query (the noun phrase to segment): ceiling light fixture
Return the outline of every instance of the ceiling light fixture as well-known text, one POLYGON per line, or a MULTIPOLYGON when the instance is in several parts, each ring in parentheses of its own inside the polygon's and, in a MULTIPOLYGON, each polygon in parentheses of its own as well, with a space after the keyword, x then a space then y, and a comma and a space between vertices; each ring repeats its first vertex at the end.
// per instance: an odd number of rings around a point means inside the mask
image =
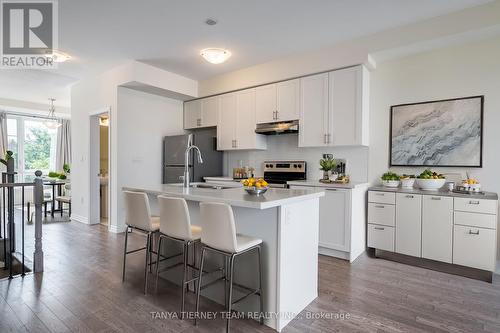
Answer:
POLYGON ((62 124, 58 122, 56 117, 55 114, 55 110, 54 103, 55 99, 53 98, 49 98, 50 103, 49 108, 49 112, 47 116, 47 121, 46 119, 43 123, 47 128, 52 129, 56 129, 62 125, 62 124))
POLYGON ((220 48, 207 48, 202 50, 201 49, 200 55, 207 61, 213 64, 219 64, 224 62, 231 56, 231 52, 228 50, 220 48))
POLYGON ((71 56, 66 53, 62 52, 58 50, 53 49, 50 51, 46 51, 48 52, 44 55, 48 58, 51 58, 54 62, 58 63, 62 63, 72 58, 71 57, 71 56))

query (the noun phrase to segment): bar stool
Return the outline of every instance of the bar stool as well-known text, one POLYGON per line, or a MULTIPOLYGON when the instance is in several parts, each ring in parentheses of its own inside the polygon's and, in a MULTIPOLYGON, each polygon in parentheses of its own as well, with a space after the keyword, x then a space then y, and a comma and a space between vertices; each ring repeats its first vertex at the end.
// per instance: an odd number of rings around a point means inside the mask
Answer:
POLYGON ((158 216, 151 216, 149 201, 146 193, 127 191, 123 191, 126 211, 126 229, 124 251, 123 262, 122 283, 125 279, 126 257, 129 254, 134 253, 142 250, 146 250, 144 277, 144 294, 147 294, 148 270, 148 265, 151 272, 152 259, 153 247, 153 234, 159 231, 160 222, 158 216), (146 247, 141 248, 129 251, 127 253, 128 235, 133 229, 147 235, 146 247))
POLYGON ((179 198, 162 196, 158 196, 158 200, 160 212, 160 233, 158 245, 156 252, 157 253, 156 264, 156 288, 157 290, 158 280, 160 258, 169 259, 178 256, 165 257, 160 254, 162 240, 169 240, 183 244, 183 262, 167 267, 161 272, 169 270, 182 264, 183 266, 183 277, 181 289, 182 291, 180 316, 184 319, 185 297, 185 293, 190 283, 198 280, 197 276, 188 280, 188 268, 198 271, 195 266, 196 260, 196 243, 200 243, 202 229, 198 226, 191 225, 190 217, 187 204, 183 198, 179 198), (189 265, 189 248, 193 244, 193 263, 189 265))
POLYGON ((207 251, 223 255, 229 262, 229 266, 226 273, 229 277, 229 294, 226 300, 226 308, 229 315, 226 322, 226 332, 229 332, 232 306, 233 305, 254 294, 259 295, 260 301, 260 324, 263 325, 263 318, 262 313, 263 309, 262 286, 261 249, 262 240, 236 233, 233 210, 230 205, 222 203, 207 203, 202 202, 200 205, 200 215, 202 218, 202 232, 201 236, 202 248, 201 261, 199 269, 199 278, 196 296, 196 307, 195 326, 197 323, 197 319, 199 312, 199 303, 205 255, 207 251), (234 258, 254 250, 257 250, 259 266, 259 288, 254 290, 237 284, 238 286, 250 292, 236 300, 233 303, 232 298, 234 267, 234 258))

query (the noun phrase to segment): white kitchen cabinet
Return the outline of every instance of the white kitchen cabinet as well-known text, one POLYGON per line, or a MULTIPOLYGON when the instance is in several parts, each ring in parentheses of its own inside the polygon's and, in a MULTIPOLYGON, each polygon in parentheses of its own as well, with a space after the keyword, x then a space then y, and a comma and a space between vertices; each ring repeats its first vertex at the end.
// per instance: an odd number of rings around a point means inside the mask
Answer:
POLYGON ((184 103, 184 129, 188 129, 197 128, 201 122, 201 100, 195 100, 191 101, 188 101, 184 103))
POLYGON ((496 264, 496 237, 497 231, 494 229, 479 228, 471 226, 454 225, 454 231, 453 254, 453 263, 459 265, 472 267, 485 270, 494 271, 496 264))
POLYGON ((328 123, 328 73, 321 74, 305 77, 300 79, 300 119, 299 142, 299 147, 318 147, 327 145, 326 136, 329 130, 328 123))
POLYGON ((221 96, 216 96, 185 102, 184 105, 184 129, 190 129, 217 126, 219 104, 221 96))
POLYGON ((369 101, 369 71, 363 66, 356 66, 348 68, 334 71, 329 73, 329 122, 330 130, 327 137, 328 144, 337 146, 342 145, 363 145, 367 146, 369 142, 369 121, 368 117, 369 101))
POLYGON ((326 189, 324 197, 320 198, 320 224, 319 245, 322 247, 348 252, 350 243, 350 217, 349 208, 350 194, 348 190, 334 189, 326 189))
POLYGON ((366 186, 358 186, 352 189, 291 185, 291 189, 300 188, 298 189, 325 190, 325 196, 320 199, 319 252, 320 254, 348 260, 352 262, 364 252, 366 247, 366 217, 364 213, 364 208, 366 204, 366 186))
POLYGON ((258 149, 266 149, 266 141, 264 136, 255 133, 256 124, 255 121, 255 89, 247 89, 235 93, 225 94, 220 97, 219 122, 217 128, 218 146, 218 150, 235 150, 258 149))
POLYGON ((422 202, 422 196, 414 194, 396 193, 396 205, 395 252, 416 257, 421 257, 421 232, 422 224, 421 220, 422 202))
POLYGON ((255 88, 256 94, 256 123, 266 123, 299 119, 299 79, 296 79, 263 86, 255 88))
POLYGON ((445 262, 452 263, 453 221, 453 197, 448 197, 435 195, 424 195, 422 202, 422 257, 425 258, 445 262))
POLYGON ((327 73, 301 78, 300 101, 300 136, 299 145, 303 147, 324 146, 357 146, 361 145, 369 146, 369 71, 361 65, 327 73))
POLYGON ((367 243, 368 247, 375 248, 387 251, 394 252, 394 246, 395 234, 394 227, 372 224, 368 224, 368 241, 367 243))

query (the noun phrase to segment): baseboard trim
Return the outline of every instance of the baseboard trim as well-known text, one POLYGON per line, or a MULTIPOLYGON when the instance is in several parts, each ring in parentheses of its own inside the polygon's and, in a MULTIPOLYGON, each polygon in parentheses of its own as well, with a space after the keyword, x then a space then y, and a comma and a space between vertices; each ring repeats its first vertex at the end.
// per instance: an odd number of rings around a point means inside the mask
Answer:
POLYGON ((121 233, 125 232, 126 228, 126 226, 122 226, 110 225, 108 227, 108 231, 114 233, 121 233))
POLYGON ((80 215, 75 214, 71 214, 71 220, 74 221, 85 224, 89 224, 88 218, 80 215))

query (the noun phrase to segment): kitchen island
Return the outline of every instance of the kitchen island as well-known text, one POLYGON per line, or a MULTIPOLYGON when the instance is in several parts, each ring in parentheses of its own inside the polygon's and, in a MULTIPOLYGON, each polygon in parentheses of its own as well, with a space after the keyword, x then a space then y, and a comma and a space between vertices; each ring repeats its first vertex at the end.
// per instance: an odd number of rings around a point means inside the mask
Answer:
MULTIPOLYGON (((160 184, 156 186, 142 187, 124 187, 123 190, 140 191, 148 194, 153 215, 158 213, 156 196, 161 195, 180 197, 187 199, 192 225, 203 225, 199 210, 199 202, 224 202, 233 207, 237 232, 259 238, 263 240, 262 253, 263 287, 265 324, 279 332, 312 301, 318 296, 318 244, 319 222, 319 198, 324 196, 324 192, 304 189, 269 189, 264 195, 258 196, 249 195, 241 188, 226 188, 216 189, 195 187, 186 189, 181 186, 160 184)), ((235 282, 253 288, 258 286, 257 256, 251 254, 238 257, 235 267, 235 282)), ((223 282, 204 290, 202 295, 224 305, 223 282)), ((237 311, 248 313, 258 312, 259 302, 257 295, 235 305, 237 311)), ((207 257, 207 265, 214 267, 222 267, 222 259, 215 256, 207 257)), ((235 288, 234 300, 238 299, 240 295, 235 288)), ((174 281, 181 281, 177 277, 174 281)))

